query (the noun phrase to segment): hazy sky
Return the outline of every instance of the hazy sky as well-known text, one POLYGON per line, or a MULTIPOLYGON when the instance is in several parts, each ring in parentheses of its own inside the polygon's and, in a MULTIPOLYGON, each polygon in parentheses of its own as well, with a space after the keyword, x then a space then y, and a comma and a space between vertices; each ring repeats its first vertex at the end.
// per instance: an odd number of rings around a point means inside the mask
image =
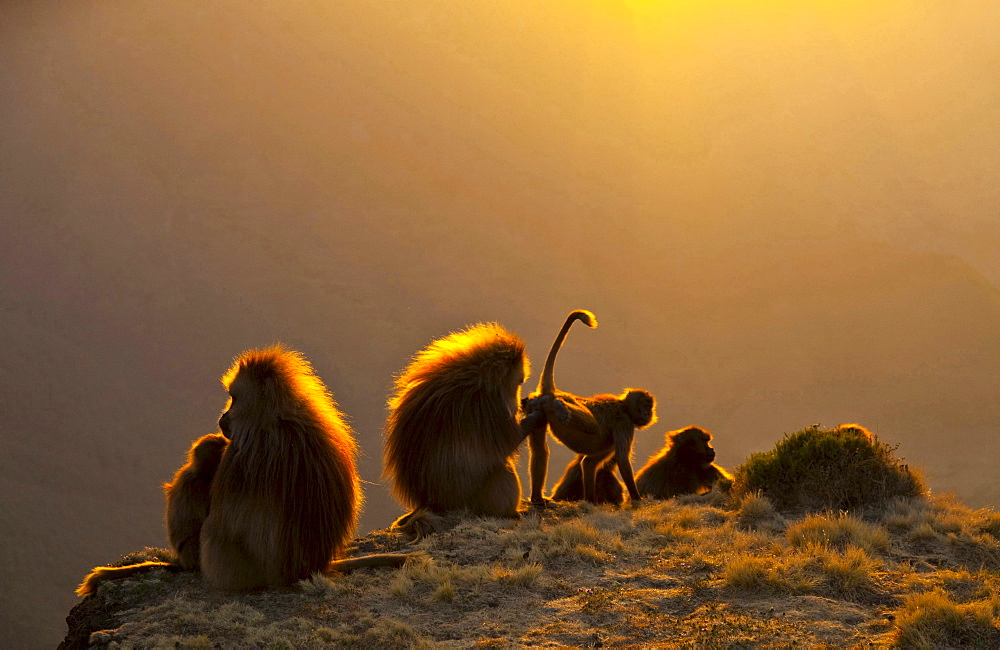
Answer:
MULTIPOLYGON (((171 477, 192 438, 213 431, 226 397, 217 379, 240 350, 282 340, 308 355, 355 427, 367 500, 362 530, 386 526, 400 511, 381 482, 381 433, 392 376, 427 342, 471 322, 496 320, 525 337, 537 372, 565 314, 576 307, 595 310, 602 327, 572 332, 559 361, 559 386, 583 394, 646 387, 660 399, 660 424, 636 438, 637 463, 654 453, 668 430, 696 423, 715 433, 720 463, 730 467, 804 425, 859 421, 927 472, 933 490, 955 490, 974 506, 996 505, 1000 376, 1000 6, 993 0, 790 2, 521 1, 482 3, 427 1, 415 3, 308 2, 112 3, 5 2, 0 9, 0 306, 4 351, 0 358, 0 547, 4 548, 2 622, 15 640, 50 646, 58 641, 75 584, 89 568, 146 545, 164 545, 161 483, 171 477)), ((559 451, 549 472, 558 475, 568 456, 559 451)))

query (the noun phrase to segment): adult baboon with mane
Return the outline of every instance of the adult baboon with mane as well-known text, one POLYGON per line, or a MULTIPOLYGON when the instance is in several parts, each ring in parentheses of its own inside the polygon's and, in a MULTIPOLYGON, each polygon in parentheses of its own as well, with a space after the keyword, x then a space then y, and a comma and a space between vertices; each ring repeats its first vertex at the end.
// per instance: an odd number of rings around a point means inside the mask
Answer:
MULTIPOLYGON (((324 384, 301 354, 279 346, 243 352, 222 379, 231 399, 219 421, 221 436, 201 438, 192 449, 190 459, 167 488, 168 535, 182 567, 189 569, 196 560, 208 585, 223 591, 241 591, 290 585, 317 572, 341 572, 369 566, 400 566, 408 556, 387 554, 341 560, 357 524, 362 497, 355 464, 356 441, 324 384), (221 449, 220 437, 228 438, 205 502, 205 476, 198 472, 199 449, 221 449), (190 549, 202 511, 207 513, 197 534, 200 559, 190 549)), ((100 582, 160 566, 177 569, 170 563, 154 563, 94 570, 77 591, 81 595, 91 594, 100 582)), ((214 453, 205 453, 206 463, 214 459, 214 453)))
POLYGON ((208 584, 218 589, 237 591, 291 584, 329 567, 331 559, 341 558, 356 529, 362 498, 355 463, 357 443, 324 384, 301 354, 278 346, 241 354, 222 380, 230 395, 229 407, 220 418, 220 429, 231 440, 211 487, 211 508, 201 533, 202 571, 208 584))
POLYGON ((495 323, 478 324, 435 341, 418 353, 396 379, 396 391, 389 401, 390 414, 387 421, 384 454, 384 473, 390 481, 392 494, 411 511, 397 520, 393 526, 406 534, 419 535, 434 530, 434 514, 463 510, 477 515, 517 518, 522 491, 515 464, 517 449, 529 429, 545 424, 538 409, 519 423, 520 388, 530 368, 522 339, 495 323))
POLYGON ((700 427, 693 426, 669 432, 665 436, 666 445, 649 460, 636 474, 636 483, 641 494, 654 498, 665 499, 684 494, 705 494, 711 490, 716 481, 721 479, 732 480, 732 476, 723 468, 713 463, 716 453, 711 443, 712 435, 700 427))
MULTIPOLYGON (((638 501, 642 499, 636 487, 631 464, 631 455, 635 429, 646 428, 656 421, 655 399, 647 390, 627 388, 621 395, 601 394, 588 397, 581 397, 555 388, 554 369, 556 357, 572 324, 578 319, 594 329, 598 322, 590 311, 576 310, 569 314, 551 347, 536 391, 528 399, 536 400, 554 437, 577 454, 582 478, 582 498, 596 503, 596 477, 598 468, 610 459, 615 462, 632 500, 638 501)), ((549 453, 545 429, 534 428, 529 434, 531 494, 531 505, 544 508, 543 490, 547 471, 549 453)))

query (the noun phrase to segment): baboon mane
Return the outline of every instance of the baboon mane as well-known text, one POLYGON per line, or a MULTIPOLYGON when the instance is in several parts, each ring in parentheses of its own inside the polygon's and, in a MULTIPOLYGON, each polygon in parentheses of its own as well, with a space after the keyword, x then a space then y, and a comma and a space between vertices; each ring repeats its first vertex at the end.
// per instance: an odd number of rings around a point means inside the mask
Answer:
POLYGON ((205 543, 216 549, 231 533, 247 540, 248 551, 264 570, 266 584, 286 584, 325 567, 331 559, 343 557, 349 540, 354 536, 362 500, 355 462, 357 447, 351 431, 322 381, 301 354, 278 345, 268 348, 250 350, 240 355, 221 379, 226 388, 250 393, 249 406, 231 419, 229 448, 224 456, 212 486, 212 509, 205 527, 209 537, 202 542, 203 571, 212 579, 214 555, 205 553, 205 543))
POLYGON ((512 462, 511 452, 523 437, 516 418, 516 399, 511 403, 522 377, 511 380, 512 373, 529 372, 524 342, 495 322, 475 325, 435 341, 419 352, 395 380, 395 392, 388 403, 390 413, 387 423, 384 456, 385 475, 393 479, 393 494, 408 507, 427 506, 435 510, 451 510, 468 505, 470 496, 462 491, 482 484, 485 476, 497 468, 512 462))

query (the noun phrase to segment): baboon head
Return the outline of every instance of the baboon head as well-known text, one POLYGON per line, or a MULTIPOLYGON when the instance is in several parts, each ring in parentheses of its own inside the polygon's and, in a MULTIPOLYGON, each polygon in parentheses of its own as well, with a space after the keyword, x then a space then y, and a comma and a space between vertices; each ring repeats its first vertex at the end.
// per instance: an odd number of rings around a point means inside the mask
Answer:
POLYGON ((687 464, 694 466, 707 467, 715 461, 716 453, 710 442, 712 438, 711 434, 698 427, 689 427, 670 436, 668 440, 673 452, 687 464))
POLYGON ((654 424, 657 418, 655 410, 656 402, 652 394, 645 390, 639 389, 627 389, 624 399, 627 412, 633 424, 637 428, 642 429, 654 424))

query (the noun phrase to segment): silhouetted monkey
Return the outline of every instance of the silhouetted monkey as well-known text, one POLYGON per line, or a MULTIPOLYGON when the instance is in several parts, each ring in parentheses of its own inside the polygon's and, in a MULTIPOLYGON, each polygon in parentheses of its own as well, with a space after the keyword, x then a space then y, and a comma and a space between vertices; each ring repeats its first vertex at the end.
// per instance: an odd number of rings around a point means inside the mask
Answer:
POLYGON ((478 324, 435 341, 418 353, 396 381, 396 391, 389 402, 390 414, 387 422, 384 455, 384 474, 390 479, 393 495, 412 511, 396 520, 394 527, 415 537, 435 530, 434 514, 464 510, 473 514, 501 517, 517 517, 521 488, 515 465, 517 449, 530 429, 544 429, 545 420, 538 407, 522 421, 518 420, 520 389, 530 368, 523 341, 496 323, 478 324))
MULTIPOLYGON (((570 313, 551 347, 536 392, 529 396, 529 401, 548 396, 554 399, 538 403, 546 418, 549 430, 563 444, 581 456, 580 465, 583 481, 583 499, 595 501, 597 468, 613 458, 632 500, 637 502, 641 497, 636 487, 630 459, 635 428, 643 429, 656 421, 655 398, 647 391, 640 389, 628 389, 621 395, 600 394, 584 398, 555 388, 554 367, 557 354, 571 326, 578 319, 593 328, 598 324, 591 311, 577 310, 570 313)), ((531 504, 544 508, 543 492, 549 453, 544 429, 536 428, 529 433, 531 492, 531 504)))
POLYGON ((176 552, 180 566, 184 569, 192 571, 200 569, 200 532, 209 512, 211 484, 228 444, 228 439, 221 434, 208 434, 195 441, 189 451, 187 463, 178 470, 171 482, 164 485, 166 500, 166 527, 171 548, 176 552))
POLYGON ((187 454, 187 461, 176 473, 172 481, 164 485, 166 504, 165 522, 170 546, 177 556, 175 561, 150 561, 122 566, 95 567, 78 588, 77 595, 85 596, 95 592, 99 584, 107 580, 122 579, 155 569, 162 569, 174 572, 183 570, 195 571, 200 569, 200 532, 209 511, 211 483, 229 441, 223 434, 208 434, 196 440, 191 446, 187 454))
MULTIPOLYGON (((595 478, 595 494, 592 502, 596 504, 604 504, 621 505, 624 501, 625 488, 614 474, 617 465, 613 456, 605 461, 597 470, 595 478)), ((559 501, 578 501, 583 500, 583 486, 582 471, 580 465, 583 455, 577 455, 568 464, 562 476, 553 489, 552 499, 559 501)))
POLYGON ((692 426, 665 434, 666 445, 649 460, 636 474, 636 483, 641 494, 654 498, 664 499, 683 494, 704 494, 711 490, 716 481, 723 479, 732 480, 731 475, 723 468, 713 463, 716 453, 711 444, 712 435, 699 427, 692 426))

